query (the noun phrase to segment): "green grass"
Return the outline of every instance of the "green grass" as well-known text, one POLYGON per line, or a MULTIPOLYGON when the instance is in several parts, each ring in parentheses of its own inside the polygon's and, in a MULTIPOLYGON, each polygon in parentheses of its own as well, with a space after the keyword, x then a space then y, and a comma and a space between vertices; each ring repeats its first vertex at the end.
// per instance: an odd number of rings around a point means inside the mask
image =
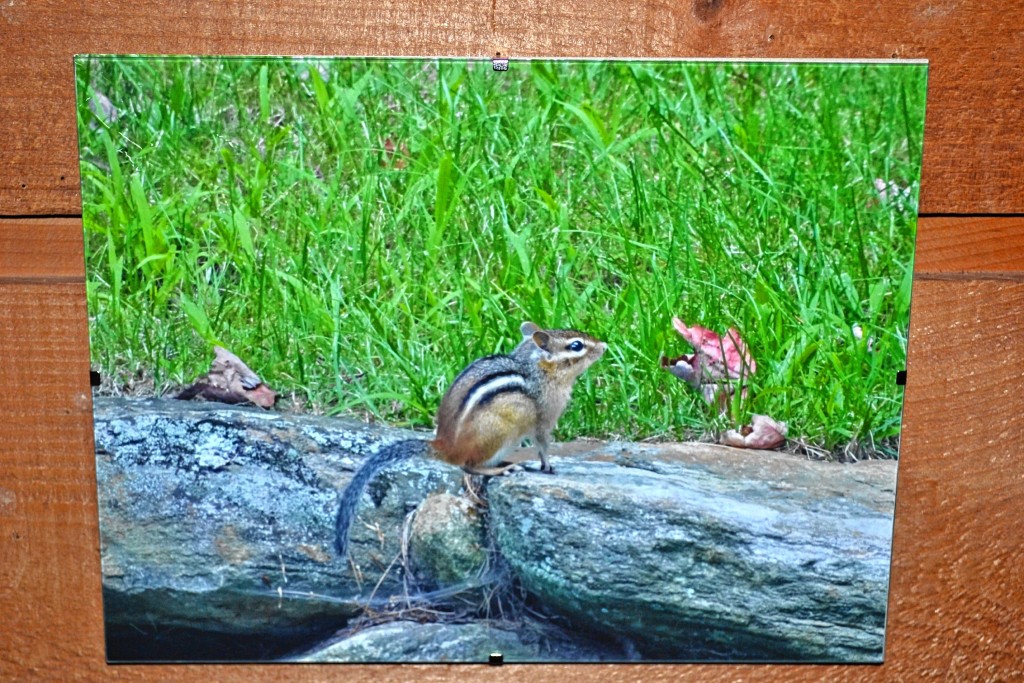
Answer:
POLYGON ((351 60, 80 58, 76 64, 92 362, 120 383, 142 371, 162 390, 205 372, 217 342, 243 357, 273 388, 297 394, 315 409, 372 416, 392 424, 428 426, 447 383, 473 358, 513 347, 524 318, 544 326, 577 327, 609 341, 609 352, 582 378, 555 437, 678 438, 723 426, 694 391, 659 368, 659 357, 689 350, 670 325, 672 315, 716 329, 737 326, 758 362, 751 398, 732 408, 736 420, 758 411, 789 422, 790 434, 826 448, 882 442, 899 434, 902 398, 893 376, 904 367, 924 108, 925 66, 514 62, 507 73, 492 72, 487 63, 351 60), (912 189, 906 206, 880 200, 873 184, 877 177, 912 189), (120 114, 114 121, 93 112, 97 92, 109 98, 120 114))

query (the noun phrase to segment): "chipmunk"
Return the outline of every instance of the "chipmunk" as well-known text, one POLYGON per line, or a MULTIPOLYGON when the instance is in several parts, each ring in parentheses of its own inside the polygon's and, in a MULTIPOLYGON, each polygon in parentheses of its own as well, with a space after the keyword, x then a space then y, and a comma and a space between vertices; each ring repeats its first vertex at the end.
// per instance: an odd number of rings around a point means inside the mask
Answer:
POLYGON ((605 352, 606 344, 584 333, 573 330, 542 330, 532 322, 524 322, 520 329, 524 339, 510 355, 491 355, 474 361, 457 376, 443 397, 437 415, 437 432, 434 440, 412 439, 391 444, 369 458, 357 472, 342 495, 337 513, 335 546, 339 557, 345 558, 350 530, 359 500, 370 481, 388 465, 427 453, 472 474, 496 475, 506 472, 512 465, 496 469, 480 469, 500 462, 504 455, 521 444, 524 438, 531 438, 538 448, 542 472, 553 473, 547 453, 552 431, 570 399, 574 381, 605 352))

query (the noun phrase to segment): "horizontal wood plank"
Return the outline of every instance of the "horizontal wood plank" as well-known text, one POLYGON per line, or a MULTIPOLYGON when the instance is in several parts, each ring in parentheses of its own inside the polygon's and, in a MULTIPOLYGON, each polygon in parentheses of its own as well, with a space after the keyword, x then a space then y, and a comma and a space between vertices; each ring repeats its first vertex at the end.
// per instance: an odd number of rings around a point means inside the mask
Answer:
MULTIPOLYGON (((1024 548, 1019 539, 1020 500, 1024 499, 1024 414, 1020 392, 1024 346, 1024 282, 999 280, 938 280, 921 277, 915 282, 897 507, 886 662, 883 666, 652 666, 641 669, 644 679, 659 682, 689 676, 708 681, 916 680, 928 677, 994 680, 1024 675, 1024 581, 1019 580, 1024 548)), ((425 667, 361 666, 330 667, 106 666, 104 659, 86 319, 79 222, 38 220, 18 223, 0 220, 0 247, 18 251, 19 257, 0 261, 0 385, 6 389, 5 419, 0 422, 0 542, 4 648, 0 648, 0 679, 172 681, 316 680, 339 675, 361 679, 438 681, 477 677, 509 682, 527 675, 538 681, 635 680, 641 670, 631 666, 431 666, 425 667)), ((1001 255, 978 262, 1004 268, 1001 255)), ((991 225, 979 234, 998 236, 1000 227, 991 225)))
POLYGON ((78 0, 70 2, 8 2, 0 4, 0 94, 0 215, 72 215, 80 213, 76 142, 72 56, 77 53, 408 55, 491 55, 498 51, 511 56, 834 58, 929 58, 930 80, 920 209, 927 213, 1024 213, 1024 188, 1018 179, 1024 165, 1024 109, 1020 105, 1020 85, 1024 80, 1024 5, 942 2, 890 3, 758 0, 695 0, 676 3, 652 0, 642 4, 621 0, 598 4, 577 0, 556 5, 535 0, 463 3, 395 1, 381 3, 305 0, 174 5, 154 0, 97 3, 78 0))
POLYGON ((1018 217, 939 217, 919 219, 919 227, 916 241, 915 272, 921 274, 966 274, 971 277, 982 274, 1010 279, 1019 277, 1024 269, 1024 216, 1018 217))
POLYGON ((84 282, 84 266, 82 221, 77 218, 60 219, 16 219, 0 221, 0 281, 12 282, 19 281, 27 282, 36 281, 52 283, 59 280, 84 282))

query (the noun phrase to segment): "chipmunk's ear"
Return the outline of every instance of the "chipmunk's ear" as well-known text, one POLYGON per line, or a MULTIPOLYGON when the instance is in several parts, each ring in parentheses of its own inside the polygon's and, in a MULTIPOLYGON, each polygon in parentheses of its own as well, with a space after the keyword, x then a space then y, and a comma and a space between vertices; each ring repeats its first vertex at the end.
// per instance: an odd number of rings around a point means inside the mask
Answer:
POLYGON ((547 332, 537 329, 532 334, 532 341, 541 349, 545 351, 550 351, 550 336, 547 332))
POLYGON ((521 333, 524 339, 532 337, 540 328, 537 325, 530 321, 526 321, 522 323, 520 329, 521 333))

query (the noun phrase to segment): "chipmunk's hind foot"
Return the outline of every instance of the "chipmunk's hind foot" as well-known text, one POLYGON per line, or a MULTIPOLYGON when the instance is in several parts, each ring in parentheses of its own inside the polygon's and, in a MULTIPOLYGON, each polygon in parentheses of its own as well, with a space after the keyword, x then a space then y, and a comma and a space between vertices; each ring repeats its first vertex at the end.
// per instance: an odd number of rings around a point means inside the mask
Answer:
POLYGON ((477 475, 491 477, 504 476, 523 469, 519 463, 503 463, 496 467, 473 467, 465 466, 461 469, 472 475, 477 475))

